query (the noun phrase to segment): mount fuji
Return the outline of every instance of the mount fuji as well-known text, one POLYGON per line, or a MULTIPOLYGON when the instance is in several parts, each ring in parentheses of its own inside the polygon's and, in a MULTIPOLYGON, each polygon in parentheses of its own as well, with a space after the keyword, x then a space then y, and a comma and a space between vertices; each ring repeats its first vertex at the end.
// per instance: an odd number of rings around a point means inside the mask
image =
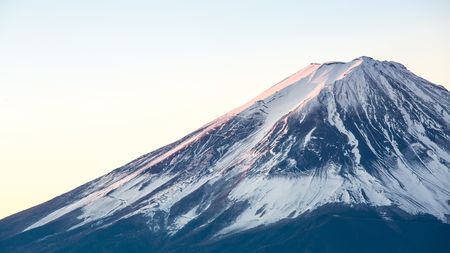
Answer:
POLYGON ((0 220, 0 252, 448 252, 450 233, 450 91, 413 74, 400 63, 375 60, 369 57, 361 57, 348 62, 313 63, 278 83, 244 105, 207 124, 176 142, 144 155, 105 175, 44 203, 0 220))

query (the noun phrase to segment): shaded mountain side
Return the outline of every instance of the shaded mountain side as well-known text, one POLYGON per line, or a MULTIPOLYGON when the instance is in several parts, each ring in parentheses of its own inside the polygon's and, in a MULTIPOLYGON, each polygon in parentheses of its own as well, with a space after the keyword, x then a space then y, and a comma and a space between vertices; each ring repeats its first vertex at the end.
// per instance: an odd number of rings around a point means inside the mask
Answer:
POLYGON ((30 243, 40 233, 47 233, 52 230, 52 225, 46 225, 39 229, 39 233, 31 232, 8 239, 5 244, 0 244, 0 251, 5 252, 111 252, 151 252, 159 253, 166 252, 177 253, 202 252, 206 253, 235 252, 252 252, 256 253, 285 252, 341 252, 346 253, 375 252, 403 252, 420 253, 431 252, 442 253, 448 251, 448 239, 450 235, 450 225, 442 223, 428 215, 412 216, 398 209, 386 207, 381 207, 377 209, 362 206, 354 207, 335 205, 327 205, 293 220, 283 220, 272 225, 259 227, 227 236, 212 239, 208 237, 209 231, 214 230, 213 223, 199 230, 195 228, 191 230, 187 228, 183 233, 173 237, 151 231, 146 225, 146 217, 134 216, 118 222, 112 226, 87 233, 81 230, 76 230, 53 236, 36 243, 30 243))

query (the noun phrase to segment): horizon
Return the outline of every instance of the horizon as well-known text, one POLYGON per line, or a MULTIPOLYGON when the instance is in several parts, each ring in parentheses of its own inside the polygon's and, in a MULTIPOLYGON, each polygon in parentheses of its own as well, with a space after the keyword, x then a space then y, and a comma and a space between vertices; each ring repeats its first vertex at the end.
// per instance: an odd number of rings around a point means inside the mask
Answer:
POLYGON ((175 141, 214 119, 246 103, 259 94, 312 62, 349 61, 366 55, 377 60, 399 62, 415 74, 433 83, 450 89, 448 66, 450 55, 450 3, 443 1, 409 1, 407 10, 400 10, 403 1, 395 2, 362 3, 348 1, 353 9, 349 10, 337 1, 329 1, 329 6, 312 3, 294 3, 287 1, 283 6, 266 2, 254 5, 249 2, 205 5, 201 3, 147 3, 137 0, 126 6, 116 2, 107 4, 83 2, 79 6, 71 3, 16 1, 0 3, 0 34, 0 53, 4 56, 0 60, 0 113, 2 120, 0 131, 1 172, 0 201, 7 204, 0 207, 0 219, 49 200, 113 170, 144 154, 175 141), (382 8, 388 3, 393 8, 382 8), (375 10, 370 13, 364 13, 368 9, 375 10), (311 29, 313 24, 320 28, 311 29), (380 13, 385 16, 379 20, 380 13), (303 31, 298 34, 291 31, 303 31))

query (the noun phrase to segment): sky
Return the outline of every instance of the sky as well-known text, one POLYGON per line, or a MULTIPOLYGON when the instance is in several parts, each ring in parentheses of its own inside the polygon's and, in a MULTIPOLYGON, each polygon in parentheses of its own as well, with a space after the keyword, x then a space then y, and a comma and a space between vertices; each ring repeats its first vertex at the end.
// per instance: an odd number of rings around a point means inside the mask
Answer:
POLYGON ((363 55, 382 60, 392 60, 400 62, 413 72, 434 83, 450 88, 450 1, 344 1, 191 1, 37 0, 0 0, 0 219, 48 200, 121 166, 139 156, 176 140, 221 115, 243 104, 267 88, 312 62, 348 61, 363 55))

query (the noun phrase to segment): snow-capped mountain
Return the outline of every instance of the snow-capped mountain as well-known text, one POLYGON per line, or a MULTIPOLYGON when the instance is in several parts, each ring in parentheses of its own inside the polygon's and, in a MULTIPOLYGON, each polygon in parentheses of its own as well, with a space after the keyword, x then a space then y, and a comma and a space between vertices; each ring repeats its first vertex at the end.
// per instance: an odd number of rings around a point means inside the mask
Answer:
MULTIPOLYGON (((304 225, 320 217, 345 217, 349 221, 334 230, 346 231, 345 226, 363 218, 387 225, 379 231, 416 231, 417 227, 405 229, 400 223, 405 220, 421 220, 422 231, 434 231, 430 240, 439 248, 439 239, 450 235, 450 94, 445 88, 433 84, 413 74, 399 63, 361 57, 349 62, 332 62, 310 65, 273 86, 246 104, 213 121, 178 141, 143 156, 108 174, 47 202, 4 219, 0 221, 0 248, 8 252, 56 252, 70 249, 74 252, 95 252, 109 250, 141 252, 145 249, 149 252, 228 251, 222 242, 247 242, 253 238, 267 241, 234 248, 235 252, 240 251, 271 252, 274 248, 260 246, 280 243, 295 235, 295 231, 302 231, 302 238, 309 238, 308 231, 318 231, 319 225, 304 225), (266 234, 269 228, 278 233, 276 239, 266 234), (285 228, 293 224, 302 224, 295 228, 285 228), (123 238, 114 242, 115 235, 123 238), (428 230, 428 223, 435 230, 428 230)), ((334 252, 317 245, 311 239, 298 247, 299 251, 312 250, 334 252)), ((405 248, 399 244, 393 247, 405 248)))

